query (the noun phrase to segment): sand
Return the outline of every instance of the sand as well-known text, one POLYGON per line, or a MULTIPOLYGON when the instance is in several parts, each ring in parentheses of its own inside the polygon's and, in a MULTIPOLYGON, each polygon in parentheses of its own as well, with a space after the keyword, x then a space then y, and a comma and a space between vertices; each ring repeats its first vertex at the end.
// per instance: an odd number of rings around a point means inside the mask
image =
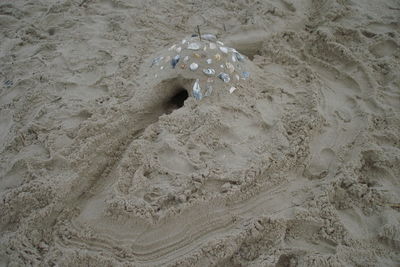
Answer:
POLYGON ((301 0, 231 1, 25 0, 9 0, 0 2, 0 266, 400 266, 400 2, 395 0, 379 1, 321 1, 301 0), (180 90, 187 89, 191 81, 184 81, 170 73, 162 73, 156 78, 149 75, 149 64, 155 54, 195 32, 198 24, 202 32, 217 34, 219 39, 248 57, 252 78, 231 94, 225 90, 215 90, 212 96, 199 101, 190 96, 181 107, 170 99, 180 90))

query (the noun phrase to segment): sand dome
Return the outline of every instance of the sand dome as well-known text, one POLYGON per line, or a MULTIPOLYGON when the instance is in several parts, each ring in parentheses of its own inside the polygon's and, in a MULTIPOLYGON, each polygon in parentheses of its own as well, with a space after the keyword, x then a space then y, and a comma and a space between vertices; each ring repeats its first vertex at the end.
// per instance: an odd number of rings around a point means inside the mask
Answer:
POLYGON ((202 35, 193 35, 178 42, 173 44, 167 48, 160 50, 151 61, 148 66, 151 79, 158 79, 162 81, 168 79, 178 78, 187 81, 188 93, 196 99, 200 100, 204 97, 211 96, 214 90, 224 90, 232 94, 238 87, 242 83, 249 79, 250 75, 249 69, 247 65, 250 62, 247 57, 242 54, 235 49, 227 46, 222 42, 217 40, 216 36, 211 34, 204 34, 202 35))

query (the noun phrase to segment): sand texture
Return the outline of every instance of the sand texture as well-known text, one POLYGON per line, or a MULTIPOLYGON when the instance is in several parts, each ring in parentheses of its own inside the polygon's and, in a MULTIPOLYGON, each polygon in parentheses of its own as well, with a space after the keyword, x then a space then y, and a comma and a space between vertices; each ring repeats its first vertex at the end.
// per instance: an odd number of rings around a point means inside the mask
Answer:
POLYGON ((0 266, 334 266, 400 266, 400 2, 396 0, 279 0, 197 1, 163 0, 155 1, 117 0, 1 0, 0 5, 0 266), (212 95, 198 102, 190 96, 181 108, 171 99, 180 90, 189 89, 193 80, 169 71, 160 71, 156 78, 149 67, 154 56, 196 31, 197 24, 203 32, 215 34, 227 45, 246 55, 251 77, 231 94, 226 89, 214 90, 212 95))

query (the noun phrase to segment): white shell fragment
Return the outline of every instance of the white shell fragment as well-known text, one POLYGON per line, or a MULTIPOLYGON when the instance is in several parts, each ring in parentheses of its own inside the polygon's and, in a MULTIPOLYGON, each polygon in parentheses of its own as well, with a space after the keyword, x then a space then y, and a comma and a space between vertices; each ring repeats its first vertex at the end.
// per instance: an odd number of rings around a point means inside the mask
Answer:
POLYGON ((217 44, 223 46, 224 44, 224 43, 220 41, 216 41, 217 44))
POLYGON ((205 61, 209 64, 213 63, 212 62, 212 59, 208 59, 205 61))
POLYGON ((235 76, 236 80, 240 80, 240 76, 237 74, 235 74, 235 76))
POLYGON ((237 60, 243 62, 245 58, 244 57, 244 56, 240 54, 240 53, 235 51, 234 54, 236 56, 237 60))
POLYGON ((230 78, 228 74, 222 72, 218 75, 218 79, 219 78, 226 83, 228 83, 230 80, 230 78))
POLYGON ((215 70, 210 68, 206 69, 203 69, 203 73, 209 76, 215 75, 215 70))
POLYGON ((190 69, 190 70, 194 71, 198 69, 198 64, 193 62, 194 63, 191 63, 189 67, 190 69))
POLYGON ((170 51, 173 50, 176 46, 176 44, 172 45, 168 50, 170 51))
POLYGON ((185 44, 187 42, 186 39, 183 39, 182 42, 182 44, 185 44))
POLYGON ((206 96, 210 96, 212 94, 213 88, 211 84, 207 84, 206 87, 205 97, 206 96))
POLYGON ((228 62, 226 62, 225 65, 229 72, 232 73, 235 71, 233 64, 232 64, 228 62))
POLYGON ((236 62, 237 60, 235 55, 232 55, 231 60, 232 58, 232 62, 236 62))
POLYGON ((221 46, 220 48, 219 46, 220 51, 226 54, 228 53, 228 48, 226 47, 221 46))
POLYGON ((205 34, 201 35, 202 39, 214 42, 218 39, 217 38, 215 35, 211 34, 205 34))
POLYGON ((187 48, 190 50, 199 50, 200 49, 200 45, 197 43, 190 43, 187 48))
POLYGON ((230 86, 229 93, 233 93, 236 89, 236 88, 232 86, 231 88, 230 86))
POLYGON ((193 96, 196 100, 200 100, 202 99, 202 95, 201 88, 199 84, 199 79, 196 79, 196 80, 193 86, 192 93, 193 91, 193 96))
POLYGON ((216 47, 217 47, 215 43, 210 43, 209 45, 210 49, 216 49, 216 47))
POLYGON ((150 67, 154 66, 152 65, 157 65, 161 62, 160 61, 165 57, 162 56, 154 58, 150 67))

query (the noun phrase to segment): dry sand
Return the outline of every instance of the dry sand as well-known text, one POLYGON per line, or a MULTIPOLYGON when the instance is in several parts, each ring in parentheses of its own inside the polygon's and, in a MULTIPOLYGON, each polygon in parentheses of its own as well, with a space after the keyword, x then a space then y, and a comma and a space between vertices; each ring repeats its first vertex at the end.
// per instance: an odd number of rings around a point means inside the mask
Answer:
POLYGON ((228 1, 28 0, 2 0, 0 7, 0 265, 11 266, 400 266, 400 4, 398 0, 375 1, 335 0, 228 1), (189 97, 182 108, 174 110, 170 98, 184 83, 175 77, 162 76, 152 80, 147 72, 152 55, 195 31, 196 25, 201 25, 202 31, 217 34, 221 40, 245 54, 252 60, 252 79, 232 94, 222 90, 199 102, 189 97))

